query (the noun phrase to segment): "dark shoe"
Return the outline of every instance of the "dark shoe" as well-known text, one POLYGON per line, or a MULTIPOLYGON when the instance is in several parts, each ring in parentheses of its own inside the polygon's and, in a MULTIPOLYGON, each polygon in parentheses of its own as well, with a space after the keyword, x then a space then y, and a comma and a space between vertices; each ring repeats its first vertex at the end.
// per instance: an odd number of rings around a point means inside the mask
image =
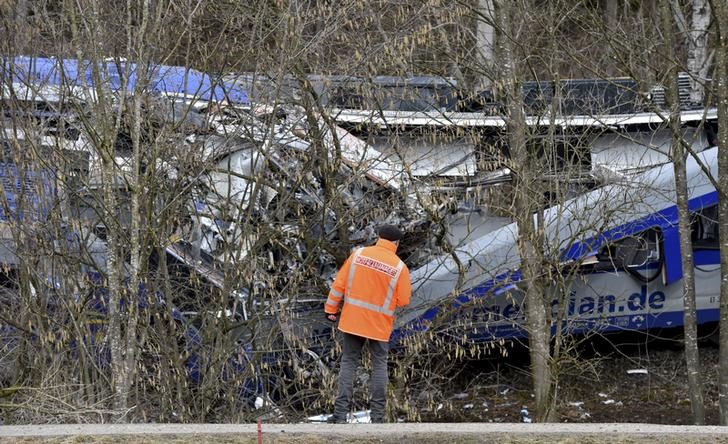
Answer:
POLYGON ((335 415, 331 415, 327 420, 326 422, 330 424, 346 424, 347 422, 345 418, 342 418, 335 415))
POLYGON ((371 423, 385 423, 385 420, 382 418, 371 418, 371 423))

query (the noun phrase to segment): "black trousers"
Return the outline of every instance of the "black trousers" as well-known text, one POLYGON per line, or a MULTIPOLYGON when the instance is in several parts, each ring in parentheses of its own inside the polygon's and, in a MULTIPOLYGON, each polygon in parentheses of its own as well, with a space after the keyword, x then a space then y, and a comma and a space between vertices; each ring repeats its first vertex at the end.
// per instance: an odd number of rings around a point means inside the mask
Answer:
POLYGON ((370 403, 371 417, 372 421, 380 421, 384 419, 386 404, 386 391, 388 383, 388 372, 387 363, 389 347, 389 342, 378 341, 343 332, 342 353, 338 383, 338 394, 335 401, 334 417, 344 419, 350 411, 353 394, 353 381, 356 370, 361 363, 362 349, 367 344, 372 360, 372 374, 370 380, 370 388, 371 396, 370 403))

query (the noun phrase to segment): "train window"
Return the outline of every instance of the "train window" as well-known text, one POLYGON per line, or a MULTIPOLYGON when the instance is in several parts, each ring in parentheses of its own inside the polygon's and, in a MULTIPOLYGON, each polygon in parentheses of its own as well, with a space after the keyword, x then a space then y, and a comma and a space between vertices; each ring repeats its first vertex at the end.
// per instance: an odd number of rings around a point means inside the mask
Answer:
POLYGON ((662 273, 664 258, 661 251, 661 234, 660 230, 652 228, 639 233, 623 237, 604 246, 595 257, 598 261, 594 266, 595 270, 616 272, 625 271, 637 279, 644 282, 651 282, 662 273))
POLYGON ((610 271, 626 270, 630 272, 638 273, 646 278, 659 271, 662 259, 660 249, 660 232, 656 229, 648 229, 648 230, 613 241, 603 247, 596 256, 597 262, 593 267, 598 270, 610 271))
POLYGON ((707 249, 715 249, 719 248, 719 235, 718 212, 718 205, 713 205, 691 213, 691 240, 694 248, 707 249))

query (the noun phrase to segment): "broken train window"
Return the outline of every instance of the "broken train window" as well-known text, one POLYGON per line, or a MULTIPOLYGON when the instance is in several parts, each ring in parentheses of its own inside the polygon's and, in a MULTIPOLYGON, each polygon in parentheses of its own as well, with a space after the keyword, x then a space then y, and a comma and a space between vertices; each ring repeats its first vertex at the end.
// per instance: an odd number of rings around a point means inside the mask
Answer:
POLYGON ((601 248, 597 254, 593 266, 593 271, 626 271, 638 280, 648 282, 654 280, 661 272, 663 260, 663 255, 661 251, 661 231, 656 228, 651 228, 641 232, 629 235, 609 243, 601 248))
POLYGON ((691 240, 694 249, 719 249, 719 243, 718 206, 716 204, 691 213, 691 240))

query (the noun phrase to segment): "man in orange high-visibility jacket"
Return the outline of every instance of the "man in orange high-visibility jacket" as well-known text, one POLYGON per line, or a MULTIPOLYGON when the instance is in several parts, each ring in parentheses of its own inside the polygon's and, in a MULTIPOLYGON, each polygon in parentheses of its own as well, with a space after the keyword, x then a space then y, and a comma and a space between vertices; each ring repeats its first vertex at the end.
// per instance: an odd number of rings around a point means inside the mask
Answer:
POLYGON ((403 234, 396 226, 384 225, 378 229, 379 238, 376 245, 355 250, 339 271, 329 293, 325 308, 326 318, 336 323, 339 306, 343 303, 338 328, 343 333, 342 350, 337 396, 333 415, 328 420, 333 423, 345 423, 353 395, 353 379, 355 371, 361 362, 361 354, 364 343, 368 344, 373 368, 370 383, 371 398, 370 405, 372 422, 384 422, 388 378, 387 359, 390 337, 393 327, 395 309, 409 304, 411 293, 409 270, 402 260, 395 253, 403 234))

